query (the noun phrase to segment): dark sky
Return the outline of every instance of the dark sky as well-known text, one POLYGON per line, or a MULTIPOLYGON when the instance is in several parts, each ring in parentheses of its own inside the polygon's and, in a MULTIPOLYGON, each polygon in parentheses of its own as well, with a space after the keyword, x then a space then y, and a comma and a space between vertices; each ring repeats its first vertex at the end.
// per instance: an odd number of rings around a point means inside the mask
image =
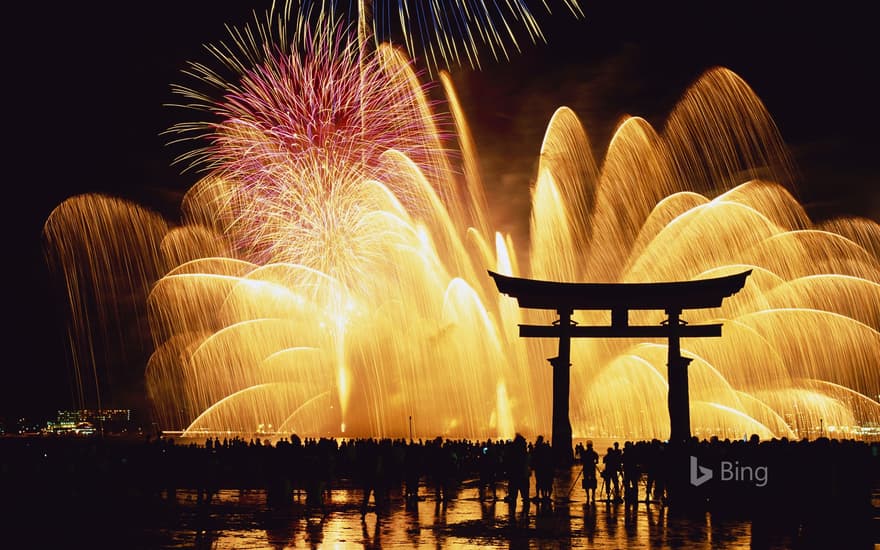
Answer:
MULTIPOLYGON (((877 166, 880 87, 876 75, 880 43, 868 2, 592 2, 581 0, 586 18, 578 21, 564 14, 548 32, 549 45, 530 46, 508 64, 486 60, 482 71, 460 70, 453 73, 489 171, 511 155, 509 170, 522 171, 523 200, 528 197, 528 172, 538 153, 544 126, 557 105, 570 105, 580 115, 599 154, 620 117, 627 114, 641 115, 658 128, 689 84, 710 67, 720 65, 735 71, 754 89, 776 121, 801 171, 800 198, 814 220, 837 215, 863 215, 880 221, 880 195, 877 166)), ((224 24, 240 25, 249 19, 250 7, 241 2, 155 0, 147 3, 60 3, 55 6, 34 3, 4 16, 4 106, 6 187, 11 196, 4 221, 8 246, 7 291, 12 307, 7 316, 5 376, 0 391, 0 416, 39 415, 72 405, 58 283, 50 278, 43 256, 41 228, 52 209, 69 196, 94 190, 127 197, 174 216, 179 196, 196 178, 171 165, 174 154, 160 133, 182 118, 181 112, 162 106, 175 99, 169 91, 187 60, 210 61, 200 46, 225 38, 224 24)), ((261 13, 270 2, 252 4, 261 13)))

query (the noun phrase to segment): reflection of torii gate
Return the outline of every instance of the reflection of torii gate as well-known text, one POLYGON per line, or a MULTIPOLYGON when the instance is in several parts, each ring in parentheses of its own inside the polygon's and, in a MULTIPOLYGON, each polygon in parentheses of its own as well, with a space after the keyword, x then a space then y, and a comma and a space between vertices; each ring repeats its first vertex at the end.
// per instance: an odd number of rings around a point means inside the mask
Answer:
POLYGON ((680 319, 681 310, 719 307, 723 299, 737 293, 744 285, 751 270, 720 278, 675 282, 651 283, 566 283, 510 277, 489 271, 499 291, 517 299, 521 308, 556 310, 560 318, 550 326, 520 325, 520 337, 559 338, 558 356, 548 360, 553 368, 552 444, 564 461, 571 462, 572 432, 569 417, 570 357, 570 341, 572 337, 603 338, 668 338, 668 404, 671 428, 670 442, 682 442, 690 438, 690 422, 687 368, 691 360, 680 356, 680 337, 720 337, 722 324, 690 325, 680 319), (574 310, 611 310, 611 326, 578 326, 571 318, 574 310), (668 317, 662 324, 649 326, 628 325, 628 310, 663 310, 668 317))

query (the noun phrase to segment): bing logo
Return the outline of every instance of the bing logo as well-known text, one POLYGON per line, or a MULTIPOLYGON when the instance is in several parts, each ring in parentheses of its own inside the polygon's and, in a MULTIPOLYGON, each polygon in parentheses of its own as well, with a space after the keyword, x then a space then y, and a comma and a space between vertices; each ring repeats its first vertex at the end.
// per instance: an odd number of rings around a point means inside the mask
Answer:
MULTIPOLYGON (((732 462, 728 461, 720 461, 720 481, 753 482, 756 487, 763 487, 767 485, 768 481, 768 466, 755 466, 742 465, 737 461, 732 462)), ((713 469, 699 465, 697 457, 690 455, 690 483, 695 487, 699 487, 713 478, 714 474, 713 469)))
POLYGON ((699 465, 696 456, 690 456, 690 482, 693 486, 697 487, 712 479, 713 473, 711 469, 699 465))

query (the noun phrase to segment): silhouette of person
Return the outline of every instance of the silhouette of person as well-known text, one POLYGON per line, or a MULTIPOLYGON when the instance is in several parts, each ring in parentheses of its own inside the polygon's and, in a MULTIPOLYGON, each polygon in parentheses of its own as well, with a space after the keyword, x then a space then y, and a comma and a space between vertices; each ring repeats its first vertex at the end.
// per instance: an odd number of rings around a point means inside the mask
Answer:
POLYGON ((457 472, 457 456, 454 451, 452 443, 448 441, 444 443, 443 439, 437 436, 427 449, 428 468, 430 480, 434 488, 435 502, 446 504, 452 497, 452 490, 457 472))
POLYGON ((609 447, 606 454, 603 458, 604 470, 603 474, 605 479, 606 487, 606 494, 613 489, 613 498, 610 494, 608 499, 616 502, 620 502, 620 483, 619 479, 621 466, 621 457, 622 453, 618 442, 614 442, 613 448, 609 447))
POLYGON ((517 433, 507 452, 507 468, 509 483, 509 491, 508 496, 511 507, 515 507, 518 496, 522 497, 524 509, 528 507, 530 502, 529 497, 530 474, 529 455, 525 438, 520 434, 517 433))
POLYGON ((407 504, 411 504, 418 501, 418 495, 422 466, 421 446, 411 442, 405 446, 404 469, 405 496, 407 504))
POLYGON ((490 492, 493 500, 496 498, 496 488, 497 472, 499 465, 499 457, 496 445, 489 439, 482 447, 477 459, 479 475, 479 499, 482 501, 487 499, 490 492))
POLYGON ((638 449, 630 440, 624 443, 624 449, 621 458, 621 464, 624 486, 624 498, 629 505, 638 501, 638 483, 641 477, 640 459, 638 455, 638 449))
POLYGON ((597 479, 596 475, 599 457, 593 448, 593 442, 588 440, 586 443, 586 448, 581 451, 580 455, 582 466, 582 486, 585 491, 588 504, 595 502, 595 493, 597 485, 597 479))
POLYGON ((367 440, 361 444, 357 450, 357 458, 361 479, 363 494, 363 499, 360 511, 362 519, 366 514, 371 493, 373 495, 376 506, 376 512, 378 516, 381 507, 382 491, 380 486, 383 474, 383 469, 382 456, 377 443, 372 440, 367 440))
POLYGON ((533 448, 531 454, 532 458, 531 463, 535 472, 536 484, 536 499, 541 500, 549 500, 552 492, 553 468, 552 448, 545 442, 543 436, 539 435, 533 448))
POLYGON ((655 438, 648 445, 645 449, 644 463, 646 472, 646 487, 645 502, 647 503, 651 501, 652 496, 656 496, 659 501, 663 491, 660 479, 660 466, 661 454, 660 441, 655 438))

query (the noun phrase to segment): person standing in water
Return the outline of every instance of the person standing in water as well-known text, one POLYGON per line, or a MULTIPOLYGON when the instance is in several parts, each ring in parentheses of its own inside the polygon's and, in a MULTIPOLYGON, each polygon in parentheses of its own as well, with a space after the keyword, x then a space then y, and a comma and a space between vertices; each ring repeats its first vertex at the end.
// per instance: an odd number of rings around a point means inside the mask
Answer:
POLYGON ((597 485, 597 479, 596 475, 599 458, 599 456, 593 448, 593 442, 588 440, 586 443, 586 449, 583 450, 580 455, 582 466, 582 486, 585 491, 587 500, 587 504, 595 503, 595 493, 597 485))

